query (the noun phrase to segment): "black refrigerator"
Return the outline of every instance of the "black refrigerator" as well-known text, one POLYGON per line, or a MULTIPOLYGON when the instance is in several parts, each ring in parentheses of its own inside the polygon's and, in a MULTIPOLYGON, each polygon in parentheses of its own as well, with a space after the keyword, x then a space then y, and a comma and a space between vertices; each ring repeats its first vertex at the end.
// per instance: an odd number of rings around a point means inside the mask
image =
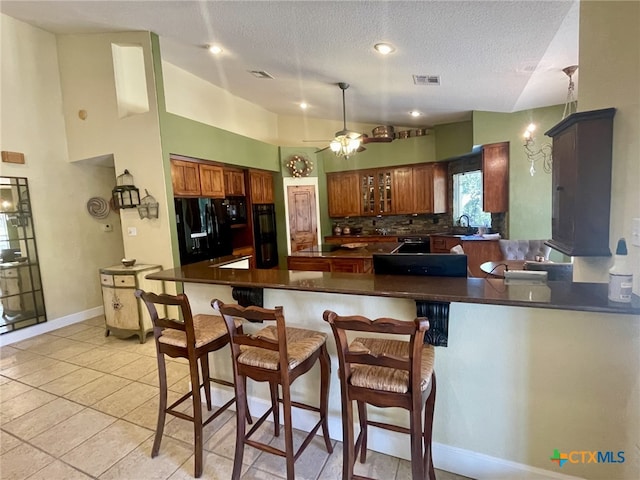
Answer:
POLYGON ((181 264, 184 265, 219 257, 230 255, 233 249, 232 245, 231 226, 223 199, 197 198, 175 198, 175 204, 176 220, 181 264))
POLYGON ((256 268, 271 268, 278 265, 278 258, 276 228, 275 213, 275 208, 273 204, 258 204, 253 206, 253 218, 256 264, 256 268))

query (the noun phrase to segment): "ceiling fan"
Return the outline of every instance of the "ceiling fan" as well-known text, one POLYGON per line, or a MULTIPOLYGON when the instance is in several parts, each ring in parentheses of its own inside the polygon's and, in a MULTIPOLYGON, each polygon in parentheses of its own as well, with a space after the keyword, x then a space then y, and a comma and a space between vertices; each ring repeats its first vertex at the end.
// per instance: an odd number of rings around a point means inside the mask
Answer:
POLYGON ((366 150, 362 145, 369 143, 387 143, 393 140, 392 136, 380 136, 370 137, 365 134, 352 131, 347 129, 346 124, 345 90, 349 88, 349 84, 344 82, 339 82, 338 85, 342 92, 343 120, 343 130, 336 132, 334 138, 327 147, 317 150, 316 153, 329 149, 337 156, 347 158, 353 154, 366 150))

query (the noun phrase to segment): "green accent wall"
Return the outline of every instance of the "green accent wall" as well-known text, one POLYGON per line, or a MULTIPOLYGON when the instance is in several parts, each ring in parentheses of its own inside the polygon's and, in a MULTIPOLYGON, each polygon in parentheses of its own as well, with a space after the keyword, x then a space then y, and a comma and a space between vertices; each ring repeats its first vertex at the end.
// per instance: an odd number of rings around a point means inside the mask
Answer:
MULTIPOLYGON (((530 164, 524 150, 524 131, 531 122, 537 125, 534 137, 538 147, 551 142, 551 138, 544 136, 545 132, 561 120, 564 106, 558 105, 549 107, 527 110, 513 113, 473 112, 473 144, 484 144, 505 141, 510 141, 509 189, 508 236, 512 239, 551 239, 552 191, 552 174, 544 172, 540 159, 535 163, 536 173, 532 177, 529 172, 530 164)), ((563 261, 564 257, 559 253, 552 250, 551 259, 557 261, 563 261)))
POLYGON ((436 141, 436 160, 443 160, 448 158, 462 155, 471 151, 473 144, 473 121, 464 121, 455 123, 436 125, 434 129, 436 141))
POLYGON ((370 143, 365 146, 366 150, 347 159, 337 157, 328 149, 318 155, 324 165, 325 172, 331 172, 383 167, 393 165, 412 164, 417 163, 432 162, 436 160, 436 138, 432 131, 429 135, 395 140, 389 143, 370 143))

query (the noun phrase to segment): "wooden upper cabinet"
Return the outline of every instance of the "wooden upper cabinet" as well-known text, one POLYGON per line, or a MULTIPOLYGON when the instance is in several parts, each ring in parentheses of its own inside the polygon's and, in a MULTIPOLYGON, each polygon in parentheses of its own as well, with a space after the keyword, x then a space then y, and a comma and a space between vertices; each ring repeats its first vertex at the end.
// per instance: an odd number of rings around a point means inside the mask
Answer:
MULTIPOLYGON (((447 188, 448 172, 446 163, 430 163, 415 166, 412 168, 413 198, 414 203, 412 212, 402 212, 404 213, 447 213, 447 188)), ((396 199, 399 201, 402 192, 396 192, 396 199)))
POLYGON ((273 178, 272 174, 270 172, 254 170, 250 170, 249 173, 250 195, 252 204, 270 204, 274 203, 273 178))
MULTIPOLYGON (((424 192, 415 189, 416 183, 414 180, 414 169, 411 167, 401 167, 393 170, 392 175, 393 186, 392 190, 393 208, 394 213, 399 214, 408 214, 417 213, 416 208, 418 201, 417 196, 424 192)), ((426 190, 431 191, 430 182, 424 184, 426 190)))
POLYGON ((174 195, 178 197, 185 196, 198 196, 216 198, 225 198, 223 168, 219 166, 181 160, 171 159, 171 172, 174 195))
POLYGON ((567 256, 610 256, 609 244, 611 193, 611 176, 614 108, 574 113, 563 120, 545 134, 553 138, 552 191, 552 239, 546 243, 567 256))
POLYGON ((327 186, 328 208, 330 217, 335 217, 360 216, 359 191, 359 174, 356 172, 327 173, 327 186))
POLYGON ((482 146, 482 163, 483 185, 483 211, 492 213, 507 212, 509 204, 509 142, 499 142, 501 143, 487 144, 482 146))
POLYGON ((245 196, 245 176, 242 170, 224 168, 224 186, 225 196, 245 196))
POLYGON ((408 213, 433 213, 433 172, 434 170, 432 164, 414 166, 412 170, 413 194, 413 201, 414 199, 413 211, 408 213))
POLYGON ((391 214, 447 213, 447 198, 448 172, 446 163, 429 163, 390 168, 384 168, 351 172, 343 172, 327 174, 329 217, 354 216, 367 216, 391 214))
POLYGON ((448 166, 446 162, 441 163, 436 163, 432 164, 433 174, 433 179, 432 183, 433 189, 433 209, 431 213, 440 214, 447 213, 448 207, 448 166))
POLYGON ((173 190, 175 196, 200 196, 201 192, 199 168, 197 163, 178 160, 171 160, 171 171, 173 190))
POLYGON ((199 164, 200 181, 201 191, 201 196, 216 198, 225 198, 223 168, 219 166, 208 165, 204 164, 199 164))
POLYGON ((359 180, 360 208, 361 206, 360 215, 377 215, 394 213, 394 202, 393 169, 389 168, 378 169, 363 171, 359 171, 359 180))

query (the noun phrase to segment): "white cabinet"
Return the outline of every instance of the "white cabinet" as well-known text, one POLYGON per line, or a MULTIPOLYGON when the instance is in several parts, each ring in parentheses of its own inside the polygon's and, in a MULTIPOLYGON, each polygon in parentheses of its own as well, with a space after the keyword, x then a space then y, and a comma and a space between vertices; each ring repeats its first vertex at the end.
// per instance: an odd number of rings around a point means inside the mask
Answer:
POLYGON ((106 336, 112 333, 116 336, 124 338, 138 334, 141 343, 145 342, 147 334, 152 331, 153 327, 148 311, 144 304, 135 297, 134 293, 136 289, 160 293, 164 290, 162 282, 153 280, 146 280, 146 275, 160 271, 163 268, 159 265, 147 265, 142 264, 131 267, 126 267, 119 265, 100 269, 100 280, 102 287, 105 320, 106 336))

